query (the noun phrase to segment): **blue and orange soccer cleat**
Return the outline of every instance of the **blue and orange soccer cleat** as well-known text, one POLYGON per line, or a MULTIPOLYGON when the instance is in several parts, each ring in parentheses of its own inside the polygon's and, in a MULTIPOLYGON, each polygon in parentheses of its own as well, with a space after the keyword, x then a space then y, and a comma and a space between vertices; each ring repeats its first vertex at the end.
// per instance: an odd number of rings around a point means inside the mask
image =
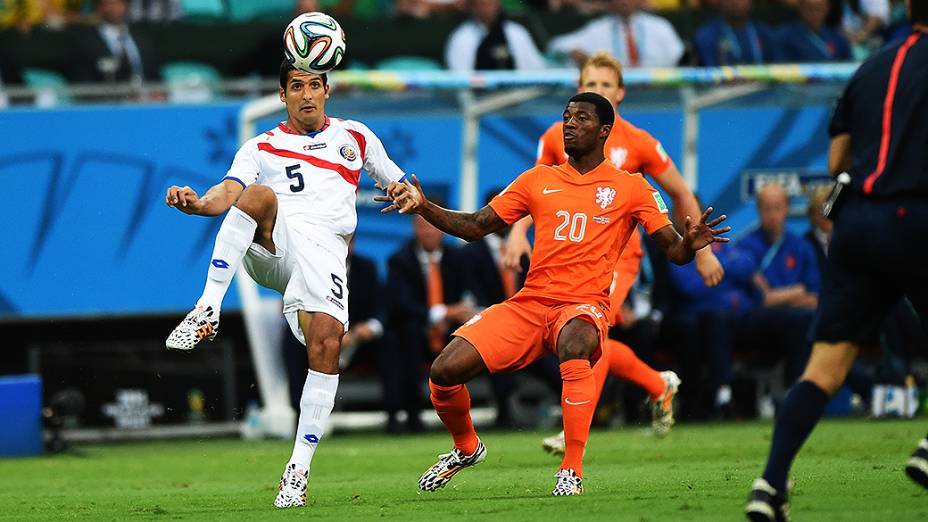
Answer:
POLYGON ((203 308, 198 306, 188 313, 178 326, 172 331, 166 341, 166 347, 170 350, 192 350, 202 339, 213 340, 218 332, 219 317, 212 307, 203 308))
POLYGON ((276 508, 302 507, 306 505, 308 478, 308 471, 294 463, 290 463, 286 468, 280 480, 278 491, 274 504, 276 508))
POLYGON ((446 485, 454 475, 466 467, 470 467, 478 464, 484 461, 487 456, 487 450, 484 444, 478 441, 478 446, 473 454, 466 456, 457 448, 452 449, 449 453, 439 455, 438 461, 427 470, 419 479, 419 488, 425 491, 434 491, 446 485))
POLYGON ((582 480, 573 469, 568 468, 566 469, 560 469, 556 474, 556 484, 552 492, 552 496, 571 496, 583 494, 582 480))

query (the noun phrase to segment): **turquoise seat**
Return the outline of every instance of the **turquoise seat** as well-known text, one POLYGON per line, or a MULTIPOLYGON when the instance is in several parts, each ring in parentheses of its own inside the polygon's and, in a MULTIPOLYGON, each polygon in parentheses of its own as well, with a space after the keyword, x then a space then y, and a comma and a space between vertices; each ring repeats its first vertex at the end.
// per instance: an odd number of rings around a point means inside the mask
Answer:
POLYGON ((250 20, 257 18, 278 18, 282 19, 286 18, 288 23, 292 16, 295 0, 227 0, 229 17, 233 20, 238 21, 250 20))
POLYGON ((376 69, 381 70, 406 71, 439 71, 443 69, 440 63, 430 58, 409 55, 411 56, 398 56, 382 60, 378 63, 376 69))
POLYGON ((213 20, 226 17, 226 8, 223 0, 181 0, 180 5, 185 20, 189 21, 190 19, 213 20))
POLYGON ((36 68, 25 68, 22 74, 25 85, 32 88, 36 91, 36 97, 35 101, 36 105, 47 107, 59 105, 69 105, 75 102, 69 91, 67 82, 62 74, 49 70, 36 68))
POLYGON ((221 76, 215 68, 208 64, 200 62, 172 62, 161 67, 161 75, 167 85, 171 101, 183 103, 188 102, 199 102, 208 101, 220 96, 219 87, 221 76))

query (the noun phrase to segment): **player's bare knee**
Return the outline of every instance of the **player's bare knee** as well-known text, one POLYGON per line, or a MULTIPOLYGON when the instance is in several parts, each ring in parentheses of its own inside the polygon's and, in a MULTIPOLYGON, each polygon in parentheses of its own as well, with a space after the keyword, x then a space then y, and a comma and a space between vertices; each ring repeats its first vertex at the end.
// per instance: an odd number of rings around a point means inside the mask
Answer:
POLYGON ((272 218, 276 215, 277 199, 275 194, 272 189, 264 185, 252 184, 243 191, 234 205, 240 210, 250 216, 260 225, 272 218))
POLYGON ((439 386, 450 386, 454 385, 453 380, 453 373, 450 368, 450 365, 446 363, 446 358, 439 357, 432 363, 429 374, 429 378, 431 382, 439 386))
POLYGON ((338 363, 341 342, 340 335, 334 334, 319 336, 312 338, 308 344, 310 368, 321 373, 333 374, 337 374, 339 370, 338 363))
POLYGON ((562 362, 574 359, 589 359, 593 354, 598 346, 599 340, 599 336, 595 326, 582 319, 573 319, 564 326, 558 338, 557 349, 559 358, 562 362))

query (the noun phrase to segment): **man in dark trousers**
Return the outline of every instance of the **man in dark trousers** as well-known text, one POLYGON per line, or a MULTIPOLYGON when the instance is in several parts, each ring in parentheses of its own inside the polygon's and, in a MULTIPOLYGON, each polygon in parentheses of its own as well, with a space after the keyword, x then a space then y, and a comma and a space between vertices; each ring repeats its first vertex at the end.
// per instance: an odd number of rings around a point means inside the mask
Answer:
MULTIPOLYGON (((881 322, 902 296, 908 297, 925 327, 928 319, 928 272, 925 264, 928 254, 928 178, 928 118, 928 35, 928 1, 907 0, 906 5, 915 32, 903 41, 884 48, 860 66, 837 103, 830 128, 832 138, 828 164, 833 175, 847 171, 851 179, 832 214, 834 227, 820 299, 812 354, 802 377, 789 391, 777 415, 769 457, 762 478, 755 480, 745 512, 752 521, 788 521, 787 476, 791 463, 823 413, 830 396, 840 388, 861 347, 876 344, 881 322)), ((928 437, 922 439, 906 466, 906 474, 928 490, 928 437)))
POLYGON ((413 432, 422 430, 419 414, 426 399, 423 389, 426 369, 424 363, 429 361, 443 349, 452 330, 469 319, 474 313, 472 305, 462 302, 467 286, 463 256, 459 248, 444 243, 444 233, 417 215, 413 219, 414 237, 389 258, 386 287, 388 303, 387 319, 391 340, 387 343, 390 356, 384 358, 385 400, 388 417, 388 431, 399 431, 396 414, 400 409, 407 412, 407 429, 413 432))

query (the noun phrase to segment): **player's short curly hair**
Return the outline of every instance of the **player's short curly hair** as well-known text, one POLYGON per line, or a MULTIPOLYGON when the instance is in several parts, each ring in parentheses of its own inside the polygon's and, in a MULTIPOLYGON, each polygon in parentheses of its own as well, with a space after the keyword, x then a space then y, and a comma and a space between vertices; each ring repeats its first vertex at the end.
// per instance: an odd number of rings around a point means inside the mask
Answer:
POLYGON ((615 110, 611 102, 601 95, 591 92, 578 93, 569 99, 568 103, 579 102, 585 102, 594 105, 601 126, 604 125, 613 125, 615 116, 615 110))
POLYGON ((623 69, 620 61, 606 51, 599 51, 585 60, 581 66, 580 71, 580 77, 578 81, 582 84, 583 71, 590 67, 605 68, 612 69, 617 75, 619 87, 624 87, 623 69))
MULTIPOLYGON (((287 59, 283 59, 280 65, 279 82, 281 89, 286 90, 286 86, 289 79, 289 75, 290 71, 298 70, 287 59)), ((320 76, 324 86, 327 86, 327 73, 322 73, 320 76)))

